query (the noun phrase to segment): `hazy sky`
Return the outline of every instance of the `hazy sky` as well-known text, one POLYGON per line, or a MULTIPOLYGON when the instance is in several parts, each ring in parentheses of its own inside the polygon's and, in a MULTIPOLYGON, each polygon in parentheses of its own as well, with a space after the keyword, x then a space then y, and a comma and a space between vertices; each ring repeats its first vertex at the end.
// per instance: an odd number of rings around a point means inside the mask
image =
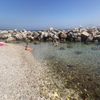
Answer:
POLYGON ((53 26, 51 27, 64 28, 69 27, 83 25, 81 26, 90 25, 100 25, 100 0, 0 0, 0 28, 25 28, 34 29, 47 28, 53 26))

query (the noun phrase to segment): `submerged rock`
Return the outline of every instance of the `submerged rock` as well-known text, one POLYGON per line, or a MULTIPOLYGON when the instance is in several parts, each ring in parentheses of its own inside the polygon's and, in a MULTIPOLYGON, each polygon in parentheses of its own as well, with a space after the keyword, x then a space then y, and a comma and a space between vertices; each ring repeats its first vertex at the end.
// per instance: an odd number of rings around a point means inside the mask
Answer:
POLYGON ((65 48, 64 47, 60 47, 59 50, 65 50, 65 48))
POLYGON ((37 41, 32 42, 36 45, 40 43, 37 41))
POLYGON ((91 50, 100 50, 100 47, 92 47, 91 50))
POLYGON ((68 64, 67 67, 71 68, 76 66, 68 64))
POLYGON ((74 48, 70 45, 67 45, 67 48, 74 48))
POLYGON ((75 51, 75 54, 79 55, 83 53, 80 51, 75 51))

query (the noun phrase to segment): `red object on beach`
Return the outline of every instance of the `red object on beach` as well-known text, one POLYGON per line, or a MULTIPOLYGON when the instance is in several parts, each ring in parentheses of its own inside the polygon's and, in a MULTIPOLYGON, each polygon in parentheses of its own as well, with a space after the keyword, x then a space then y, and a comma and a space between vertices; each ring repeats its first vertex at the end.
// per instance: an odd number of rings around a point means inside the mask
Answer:
POLYGON ((28 48, 25 50, 32 52, 32 48, 28 48))
POLYGON ((5 46, 7 44, 3 42, 0 42, 0 47, 3 46, 5 46))

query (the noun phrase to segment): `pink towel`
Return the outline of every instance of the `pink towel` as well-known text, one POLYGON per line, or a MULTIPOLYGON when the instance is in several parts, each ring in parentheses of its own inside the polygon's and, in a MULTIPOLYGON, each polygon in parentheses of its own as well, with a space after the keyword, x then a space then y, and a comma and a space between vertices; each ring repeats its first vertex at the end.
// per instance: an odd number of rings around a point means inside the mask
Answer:
POLYGON ((0 47, 3 46, 5 46, 7 44, 3 42, 0 42, 0 47))

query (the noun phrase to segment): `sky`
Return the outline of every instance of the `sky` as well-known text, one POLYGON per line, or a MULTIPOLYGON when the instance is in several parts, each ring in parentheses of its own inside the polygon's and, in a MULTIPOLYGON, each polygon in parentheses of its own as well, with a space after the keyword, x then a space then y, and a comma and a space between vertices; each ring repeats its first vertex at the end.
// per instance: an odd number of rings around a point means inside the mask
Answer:
POLYGON ((45 29, 51 27, 60 28, 64 28, 82 26, 100 26, 100 0, 0 0, 0 28, 8 28, 15 29, 13 28, 22 29, 24 28, 29 29, 45 29))

